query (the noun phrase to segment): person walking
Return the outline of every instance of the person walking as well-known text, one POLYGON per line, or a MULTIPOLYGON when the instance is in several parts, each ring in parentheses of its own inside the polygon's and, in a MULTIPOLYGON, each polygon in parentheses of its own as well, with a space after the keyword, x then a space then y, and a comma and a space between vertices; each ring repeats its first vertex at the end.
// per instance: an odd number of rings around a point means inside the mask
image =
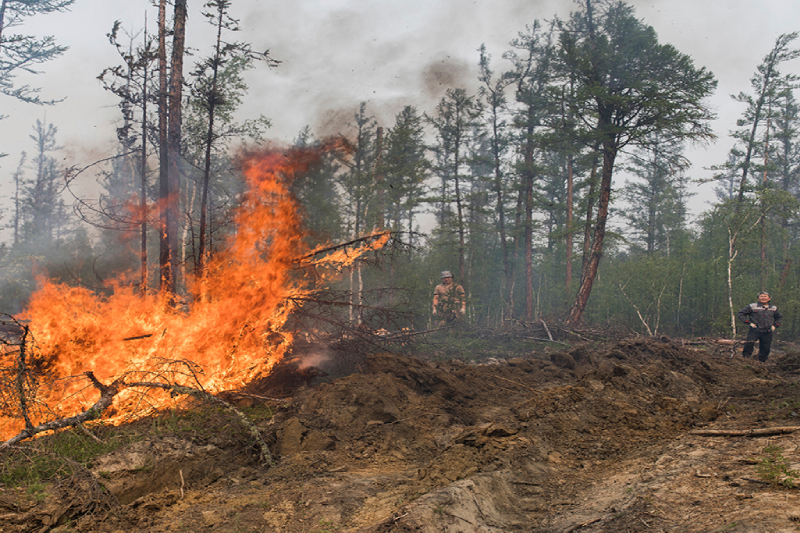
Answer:
POLYGON ((767 361, 770 351, 773 337, 773 333, 780 324, 782 317, 776 306, 772 305, 769 293, 763 291, 757 296, 758 302, 752 303, 738 312, 738 317, 744 322, 749 325, 749 329, 742 353, 744 359, 752 356, 754 350, 755 342, 759 342, 758 360, 763 363, 767 361))
POLYGON ((442 283, 436 286, 434 290, 433 301, 433 315, 440 319, 437 325, 441 326, 454 321, 465 314, 466 305, 465 292, 461 285, 453 283, 453 277, 450 271, 441 271, 441 277, 442 283))

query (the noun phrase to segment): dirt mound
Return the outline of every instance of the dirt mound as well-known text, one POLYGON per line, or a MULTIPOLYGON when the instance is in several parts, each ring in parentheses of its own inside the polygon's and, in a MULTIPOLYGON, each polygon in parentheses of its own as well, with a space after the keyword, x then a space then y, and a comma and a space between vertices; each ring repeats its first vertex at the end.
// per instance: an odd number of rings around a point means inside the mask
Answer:
MULTIPOLYGON (((360 362, 360 372, 318 385, 301 387, 261 429, 277 458, 275 466, 258 465, 253 448, 226 449, 224 443, 190 442, 164 438, 135 443, 93 463, 93 477, 114 499, 105 513, 73 505, 55 521, 37 508, 11 505, 8 492, 0 497, 2 531, 46 530, 69 519, 73 531, 279 531, 283 532, 364 531, 378 532, 565 531, 710 531, 725 527, 727 531, 795 531, 799 518, 796 492, 761 482, 756 465, 768 444, 783 452, 790 465, 797 460, 792 436, 748 438, 708 437, 689 433, 698 427, 743 428, 789 425, 800 409, 794 385, 797 355, 786 354, 767 368, 736 358, 713 356, 666 339, 631 340, 598 346, 588 344, 540 358, 493 359, 479 365, 452 360, 436 362, 392 355, 377 355, 360 362)), ((71 501, 66 490, 50 498, 71 501)))

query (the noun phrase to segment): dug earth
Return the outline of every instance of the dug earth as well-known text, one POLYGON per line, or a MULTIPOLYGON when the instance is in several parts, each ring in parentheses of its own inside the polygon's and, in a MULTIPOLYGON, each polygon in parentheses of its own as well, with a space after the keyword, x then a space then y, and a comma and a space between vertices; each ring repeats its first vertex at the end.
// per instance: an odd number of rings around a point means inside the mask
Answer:
POLYGON ((33 498, 21 489, 4 488, 0 495, 0 531, 173 532, 514 532, 779 532, 800 531, 800 500, 792 482, 800 467, 798 432, 757 435, 715 434, 711 430, 743 430, 800 426, 800 355, 789 350, 776 354, 768 366, 688 347, 671 340, 631 339, 575 347, 541 357, 463 361, 429 361, 392 355, 373 355, 362 362, 357 373, 324 382, 310 383, 276 406, 275 415, 258 424, 272 454, 272 465, 262 461, 245 428, 213 435, 152 435, 93 460, 89 468, 48 486, 42 498, 33 498))

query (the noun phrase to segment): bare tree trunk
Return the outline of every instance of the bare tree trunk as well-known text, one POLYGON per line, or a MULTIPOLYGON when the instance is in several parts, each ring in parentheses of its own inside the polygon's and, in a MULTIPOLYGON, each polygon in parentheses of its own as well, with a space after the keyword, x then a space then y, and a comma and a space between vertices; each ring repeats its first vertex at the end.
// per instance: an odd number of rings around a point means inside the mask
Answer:
POLYGON ((376 186, 377 194, 376 202, 377 214, 377 229, 385 229, 386 225, 385 218, 386 207, 385 202, 385 190, 382 159, 383 153, 383 128, 378 126, 376 130, 375 153, 375 159, 373 173, 373 179, 376 186))
POLYGON ((459 276, 462 284, 466 281, 465 254, 465 231, 463 215, 463 204, 461 196, 459 172, 460 168, 460 147, 461 139, 459 134, 455 141, 454 168, 454 189, 457 213, 457 221, 459 240, 459 276))
POLYGON ((0 42, 2 42, 2 33, 4 26, 4 17, 7 6, 9 0, 2 0, 0 3, 0 42))
POLYGON ((733 305, 732 296, 732 265, 735 258, 738 254, 738 250, 735 250, 735 245, 737 233, 732 233, 730 227, 728 229, 729 241, 729 245, 727 265, 727 280, 728 303, 731 322, 731 338, 736 338, 736 317, 733 305))
POLYGON ((511 312, 509 318, 513 318, 515 305, 516 267, 519 259, 521 238, 523 235, 523 215, 525 200, 525 188, 523 183, 521 183, 517 192, 517 204, 515 210, 515 215, 513 241, 513 257, 511 262, 510 275, 510 283, 508 287, 508 305, 511 312))
POLYGON ((565 285, 568 290, 572 282, 573 234, 572 236, 573 213, 573 196, 574 192, 573 173, 573 156, 569 153, 567 163, 567 174, 566 223, 565 250, 565 285))
POLYGON ((616 155, 616 147, 613 141, 609 140, 603 142, 603 166, 598 203, 597 224, 595 228, 592 252, 582 276, 581 285, 567 319, 567 324, 575 326, 582 322, 584 313, 593 284, 596 278, 602 253, 610 200, 611 184, 614 163, 616 155))
MULTIPOLYGON (((140 227, 140 236, 141 240, 140 257, 141 280, 140 290, 142 294, 146 294, 148 287, 147 252, 147 132, 148 124, 147 119, 148 81, 148 62, 146 61, 143 71, 142 110, 142 140, 140 175, 140 188, 139 209, 141 218, 140 227)), ((145 16, 145 30, 144 39, 147 43, 147 19, 145 16)))
POLYGON ((532 238, 533 185, 534 176, 533 165, 533 153, 534 149, 532 137, 533 133, 533 127, 529 125, 527 130, 528 136, 526 143, 524 180, 525 196, 525 223, 524 230, 525 252, 525 273, 526 295, 526 321, 533 321, 533 315, 532 258, 533 253, 532 238))
POLYGON ((594 200, 596 192, 597 170, 598 165, 597 148, 595 148, 590 176, 589 187, 587 198, 586 214, 584 228, 584 238, 582 256, 582 264, 581 271, 583 276, 586 270, 589 260, 592 241, 591 238, 592 223, 594 211, 594 200))
POLYGON ((211 87, 207 96, 208 100, 208 123, 206 139, 204 169, 202 186, 200 210, 198 255, 196 269, 196 275, 201 281, 204 276, 204 270, 207 255, 206 244, 208 209, 208 195, 210 179, 211 155, 214 138, 214 122, 217 97, 217 86, 219 63, 221 52, 221 36, 223 25, 223 18, 224 10, 221 4, 218 10, 217 30, 211 87))
POLYGON ((180 151, 182 116, 182 87, 183 79, 182 75, 185 46, 185 25, 187 13, 187 0, 175 0, 174 9, 173 41, 168 98, 169 108, 167 144, 168 152, 168 163, 167 196, 161 200, 166 202, 166 232, 165 239, 168 250, 169 259, 163 286, 168 291, 172 293, 177 292, 178 284, 178 229, 180 212, 179 207, 179 195, 180 151))
POLYGON ((15 246, 19 243, 20 237, 19 233, 21 213, 20 204, 20 194, 24 164, 26 160, 26 153, 23 152, 17 169, 13 175, 15 186, 14 213, 14 238, 13 242, 15 246))
POLYGON ((165 203, 170 193, 168 167, 168 109, 167 64, 166 37, 167 32, 166 23, 166 0, 159 0, 158 36, 159 76, 158 115, 159 119, 159 249, 159 286, 161 290, 169 290, 171 285, 170 258, 170 250, 168 237, 168 224, 167 209, 165 203))
MULTIPOLYGON (((763 213, 760 218, 761 234, 760 253, 761 251, 761 291, 766 290, 767 274, 766 230, 766 218, 763 213)), ((763 184, 764 188, 766 188, 768 180, 769 146, 769 136, 771 124, 771 101, 767 113, 767 120, 764 147, 764 161, 763 184)))
MULTIPOLYGON (((498 230, 502 253, 503 269, 503 285, 501 288, 501 294, 512 284, 511 277, 511 271, 505 224, 505 220, 503 190, 503 182, 502 177, 498 127, 496 117, 493 121, 493 151, 495 182, 497 201, 498 230)), ((510 302, 506 299, 506 305, 501 311, 501 319, 506 319, 511 318, 512 310, 510 307, 510 302)))

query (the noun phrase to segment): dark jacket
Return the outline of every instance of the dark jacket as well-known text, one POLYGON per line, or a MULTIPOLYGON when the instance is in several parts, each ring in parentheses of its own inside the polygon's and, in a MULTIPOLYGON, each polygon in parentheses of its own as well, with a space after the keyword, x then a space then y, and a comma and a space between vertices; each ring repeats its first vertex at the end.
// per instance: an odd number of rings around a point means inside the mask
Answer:
POLYGON ((746 323, 754 323, 759 331, 769 331, 773 325, 777 328, 780 324, 782 317, 781 313, 777 309, 777 307, 769 303, 765 306, 759 303, 752 303, 738 312, 738 317, 746 323))

